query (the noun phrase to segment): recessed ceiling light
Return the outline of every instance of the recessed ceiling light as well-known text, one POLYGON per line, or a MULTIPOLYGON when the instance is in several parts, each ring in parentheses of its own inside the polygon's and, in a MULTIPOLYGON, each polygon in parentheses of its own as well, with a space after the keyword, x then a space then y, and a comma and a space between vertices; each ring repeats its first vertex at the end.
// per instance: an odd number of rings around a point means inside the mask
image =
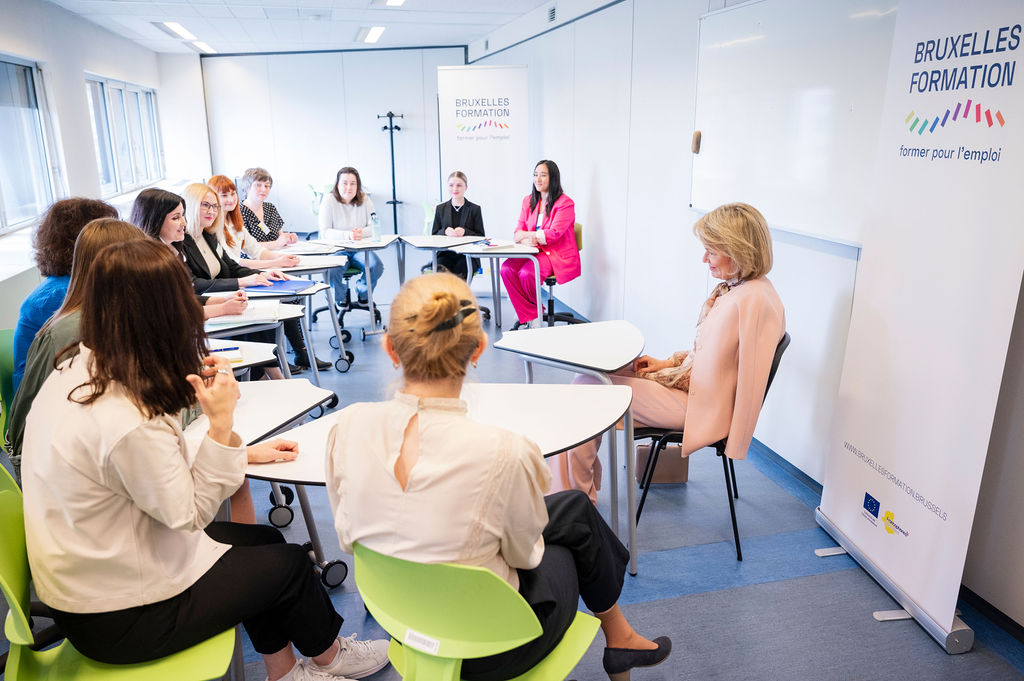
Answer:
POLYGON ((200 41, 193 41, 192 45, 204 53, 215 54, 218 52, 206 43, 207 42, 200 41))
POLYGON ((404 4, 405 0, 386 0, 386 6, 396 7, 400 7, 404 4))
POLYGON ((197 36, 194 35, 178 22, 163 22, 164 27, 165 26, 183 39, 193 41, 197 40, 197 36))
POLYGON ((378 41, 386 27, 378 26, 372 27, 361 27, 356 37, 356 42, 375 43, 378 41))

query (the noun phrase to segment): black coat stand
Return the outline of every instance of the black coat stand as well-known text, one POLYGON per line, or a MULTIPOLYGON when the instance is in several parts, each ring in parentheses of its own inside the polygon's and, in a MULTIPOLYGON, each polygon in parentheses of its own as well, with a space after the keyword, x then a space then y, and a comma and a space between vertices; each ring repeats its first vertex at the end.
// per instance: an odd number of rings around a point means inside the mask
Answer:
MULTIPOLYGON (((376 116, 379 119, 384 118, 388 118, 388 124, 382 127, 382 131, 387 131, 389 135, 391 162, 392 199, 386 203, 391 205, 393 210, 393 228, 396 235, 399 233, 398 227, 397 206, 403 202, 397 200, 395 162, 394 133, 402 129, 393 123, 395 118, 404 118, 404 115, 398 114, 389 111, 385 114, 376 116)), ((399 247, 398 252, 398 262, 400 277, 400 282, 404 284, 404 277, 405 267, 403 250, 399 247)))

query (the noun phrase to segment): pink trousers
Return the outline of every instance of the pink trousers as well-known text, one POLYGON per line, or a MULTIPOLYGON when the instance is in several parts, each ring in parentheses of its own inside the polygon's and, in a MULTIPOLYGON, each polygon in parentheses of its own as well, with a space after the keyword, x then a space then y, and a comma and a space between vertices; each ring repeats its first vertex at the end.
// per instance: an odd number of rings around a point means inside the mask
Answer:
MULTIPOLYGON (((537 293, 533 262, 524 258, 510 258, 505 260, 501 267, 500 272, 503 281, 520 323, 526 323, 537 318, 537 293)), ((540 279, 542 283, 553 271, 550 259, 543 252, 536 255, 540 266, 540 279)))
MULTIPOLYGON (((649 379, 637 378, 631 368, 627 367, 610 376, 612 383, 631 386, 633 392, 632 409, 635 427, 647 426, 682 430, 685 420, 688 398, 688 392, 667 387, 649 379)), ((568 489, 578 489, 586 493, 596 506, 597 492, 601 485, 601 464, 597 454, 602 439, 600 435, 567 452, 547 459, 552 475, 551 493, 568 489)), ((573 382, 579 384, 600 384, 596 378, 580 375, 573 382)), ((634 448, 631 443, 624 455, 632 457, 634 448)), ((632 480, 625 484, 633 484, 632 480)))

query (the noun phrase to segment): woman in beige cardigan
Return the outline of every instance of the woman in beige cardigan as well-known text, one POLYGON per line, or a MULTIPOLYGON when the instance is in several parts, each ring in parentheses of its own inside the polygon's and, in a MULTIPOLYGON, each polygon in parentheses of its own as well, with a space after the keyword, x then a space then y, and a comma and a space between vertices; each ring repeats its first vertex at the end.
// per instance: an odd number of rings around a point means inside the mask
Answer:
MULTIPOLYGON (((751 442, 776 347, 785 332, 784 306, 766 275, 772 267, 771 234, 761 213, 748 204, 736 203, 722 206, 701 217, 692 228, 705 247, 703 261, 709 265, 711 276, 721 280, 700 310, 693 348, 662 360, 645 355, 610 377, 614 383, 631 386, 633 392, 632 411, 637 425, 683 430, 683 457, 728 436, 726 455, 734 459, 743 459, 751 442)), ((562 455, 548 459, 554 479, 552 490, 575 488, 585 491, 596 505, 602 470, 597 454, 601 440, 599 436, 562 455)), ((597 383, 596 379, 580 376, 576 383, 597 383)))

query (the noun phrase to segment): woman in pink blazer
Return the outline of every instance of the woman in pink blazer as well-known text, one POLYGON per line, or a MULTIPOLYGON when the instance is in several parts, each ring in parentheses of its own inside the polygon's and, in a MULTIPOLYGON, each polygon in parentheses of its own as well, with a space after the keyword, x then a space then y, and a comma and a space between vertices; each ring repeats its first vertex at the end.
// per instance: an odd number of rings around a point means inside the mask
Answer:
MULTIPOLYGON (((552 160, 542 160, 535 166, 532 192, 524 198, 514 237, 516 243, 537 248, 541 282, 553 273, 558 283, 567 283, 581 274, 581 265, 575 237, 575 217, 574 202, 562 191, 559 168, 552 160)), ((501 276, 521 325, 533 322, 533 326, 537 325, 537 293, 532 261, 525 259, 506 259, 501 268, 501 276)))
MULTIPOLYGON (((697 221, 692 229, 705 247, 703 261, 709 265, 711 277, 721 280, 701 308, 693 347, 662 360, 645 355, 610 377, 614 383, 631 386, 633 393, 632 410, 637 425, 683 430, 683 457, 728 436, 726 455, 734 459, 744 459, 752 438, 777 344, 785 333, 784 306, 770 281, 765 276, 772 267, 771 236, 765 219, 755 208, 741 202, 718 207, 697 221)), ((600 436, 556 458, 548 459, 554 478, 553 490, 575 488, 586 492, 595 504, 600 486, 601 465, 597 455, 600 436)), ((598 382, 590 377, 578 377, 576 383, 598 382)))

